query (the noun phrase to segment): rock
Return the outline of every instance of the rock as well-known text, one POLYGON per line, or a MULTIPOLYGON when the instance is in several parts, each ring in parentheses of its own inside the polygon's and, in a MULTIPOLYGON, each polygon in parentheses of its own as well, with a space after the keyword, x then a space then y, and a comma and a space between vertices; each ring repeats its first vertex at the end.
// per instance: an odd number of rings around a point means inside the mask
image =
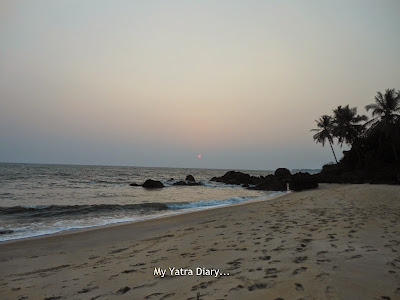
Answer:
POLYGON ((181 180, 181 181, 176 182, 172 185, 177 186, 183 186, 188 184, 186 182, 181 180))
POLYGON ((291 179, 289 183, 289 188, 292 190, 297 191, 316 188, 318 187, 318 183, 315 177, 306 172, 304 173, 300 172, 295 174, 291 176, 291 179))
POLYGON ((221 177, 213 177, 210 181, 222 182, 226 184, 233 184, 237 185, 248 184, 252 184, 256 185, 257 184, 261 181, 260 177, 252 176, 249 175, 241 172, 233 171, 229 171, 221 177))
POLYGON ((8 234, 12 234, 14 231, 13 230, 9 230, 5 229, 6 230, 0 230, 0 235, 8 234))
POLYGON ((259 183, 254 187, 248 188, 250 189, 259 190, 278 191, 285 191, 287 190, 287 186, 286 182, 278 178, 273 175, 268 175, 259 183))
POLYGON ((161 183, 163 182, 152 180, 153 179, 149 179, 147 180, 143 183, 142 187, 149 189, 158 188, 162 188, 165 186, 161 183))
POLYGON ((191 175, 187 175, 185 180, 188 181, 195 182, 195 180, 193 176, 191 175))
POLYGON ((181 181, 183 180, 179 181, 173 184, 175 186, 197 186, 202 184, 200 183, 198 183, 194 181, 181 181))
POLYGON ((132 186, 139 187, 142 185, 135 183, 130 183, 129 185, 132 186))
POLYGON ((290 171, 288 169, 284 168, 279 168, 275 171, 274 176, 284 178, 289 178, 291 175, 290 171))

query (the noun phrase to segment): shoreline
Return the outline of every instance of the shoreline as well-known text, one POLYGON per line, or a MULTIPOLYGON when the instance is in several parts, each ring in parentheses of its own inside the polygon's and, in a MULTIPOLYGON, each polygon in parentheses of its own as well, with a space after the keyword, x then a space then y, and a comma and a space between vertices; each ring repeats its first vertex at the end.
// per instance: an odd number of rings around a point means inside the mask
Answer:
POLYGON ((39 239, 44 239, 61 236, 68 236, 82 233, 86 232, 90 232, 100 230, 108 228, 112 228, 122 226, 128 226, 139 223, 146 222, 157 222, 157 220, 162 220, 166 218, 172 218, 177 217, 188 214, 195 214, 207 211, 219 209, 223 209, 231 207, 245 205, 259 202, 270 201, 276 200, 277 198, 282 197, 293 192, 287 191, 280 194, 269 197, 264 197, 260 199, 250 200, 245 201, 231 204, 214 206, 206 207, 202 207, 201 209, 189 211, 184 211, 166 215, 157 216, 152 218, 145 219, 133 221, 125 221, 103 225, 94 226, 82 228, 63 230, 58 232, 29 237, 10 240, 0 241, 0 251, 2 246, 12 243, 22 242, 34 240, 39 239))
POLYGON ((397 299, 400 294, 400 187, 387 185, 356 185, 322 184, 318 189, 279 195, 274 200, 249 202, 145 221, 114 225, 75 232, 4 242, 0 244, 0 299, 145 299, 196 299, 198 292, 201 299, 369 299, 397 299), (192 270, 219 270, 218 276, 204 274, 170 274, 169 268, 192 270), (156 267, 165 270, 167 276, 154 275, 156 267))

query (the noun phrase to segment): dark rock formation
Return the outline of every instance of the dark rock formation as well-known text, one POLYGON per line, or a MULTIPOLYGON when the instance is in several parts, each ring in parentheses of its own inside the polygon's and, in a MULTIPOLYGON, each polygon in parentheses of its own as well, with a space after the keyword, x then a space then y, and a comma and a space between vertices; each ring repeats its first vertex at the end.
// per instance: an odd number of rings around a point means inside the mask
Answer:
POLYGON ((400 184, 400 173, 396 169, 400 170, 400 166, 396 166, 396 164, 379 161, 374 162, 370 162, 362 169, 352 168, 346 161, 346 152, 345 157, 337 164, 330 164, 324 165, 322 171, 319 173, 314 175, 317 181, 321 183, 343 183, 360 184, 364 183, 379 184, 400 184))
POLYGON ((351 149, 347 151, 343 151, 343 156, 337 164, 331 163, 324 166, 319 174, 314 175, 319 183, 353 183, 400 184, 400 118, 396 117, 391 122, 381 119, 380 123, 373 128, 372 127, 363 135, 357 138, 351 145, 351 149))
POLYGON ((142 185, 135 183, 131 183, 128 185, 138 187, 142 185))
POLYGON ((188 181, 195 182, 195 180, 193 176, 191 175, 187 175, 185 180, 188 181))
POLYGON ((286 191, 287 189, 287 185, 286 181, 282 180, 279 178, 273 175, 268 175, 259 183, 254 187, 248 188, 251 189, 260 190, 279 191, 286 191))
POLYGON ((278 168, 277 170, 276 168, 276 172, 275 170, 274 176, 282 178, 290 178, 291 174, 289 170, 285 168, 278 168))
POLYGON ((152 180, 153 179, 149 179, 147 180, 143 183, 142 187, 149 189, 158 188, 162 188, 165 186, 161 183, 163 182, 152 180))
POLYGON ((291 178, 289 182, 289 188, 292 190, 297 191, 316 188, 318 187, 318 183, 315 177, 311 175, 308 173, 301 173, 301 172, 295 174, 291 176, 291 178))
POLYGON ((210 180, 213 181, 218 182, 222 182, 226 184, 234 184, 238 185, 247 184, 247 185, 251 184, 255 185, 259 183, 260 183, 261 179, 258 177, 247 174, 241 172, 233 171, 229 171, 221 177, 214 177, 210 180))
POLYGON ((200 183, 195 181, 192 175, 188 175, 185 181, 179 181, 173 184, 175 186, 197 186, 202 184, 200 183))
POLYGON ((293 190, 298 190, 309 189, 318 187, 317 178, 313 176, 308 173, 299 173, 292 175, 288 169, 280 168, 276 170, 274 175, 262 176, 258 177, 243 173, 242 172, 230 171, 221 177, 213 177, 210 181, 222 182, 226 184, 234 184, 241 185, 249 189, 259 190, 278 191, 287 191, 287 185, 289 182, 289 188, 293 190))
POLYGON ((175 186, 184 186, 188 184, 186 182, 181 180, 182 181, 179 181, 172 184, 175 186))

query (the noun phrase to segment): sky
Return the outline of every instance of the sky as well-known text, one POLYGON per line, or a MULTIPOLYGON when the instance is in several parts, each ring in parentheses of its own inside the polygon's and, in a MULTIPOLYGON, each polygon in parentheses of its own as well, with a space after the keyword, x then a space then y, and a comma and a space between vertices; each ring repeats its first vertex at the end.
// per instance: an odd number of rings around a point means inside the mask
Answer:
MULTIPOLYGON (((400 40, 398 36, 400 25, 400 2, 396 0, 374 1, 206 1, 108 1, 96 0, 24 1, 2 0, 0 4, 0 162, 52 163, 237 169, 318 168, 334 160, 330 147, 315 143, 309 130, 316 127, 315 120, 340 105, 357 106, 359 113, 365 114, 365 105, 372 103, 377 92, 390 88, 400 89, 400 40)), ((345 148, 335 146, 336 155, 340 158, 345 148)))

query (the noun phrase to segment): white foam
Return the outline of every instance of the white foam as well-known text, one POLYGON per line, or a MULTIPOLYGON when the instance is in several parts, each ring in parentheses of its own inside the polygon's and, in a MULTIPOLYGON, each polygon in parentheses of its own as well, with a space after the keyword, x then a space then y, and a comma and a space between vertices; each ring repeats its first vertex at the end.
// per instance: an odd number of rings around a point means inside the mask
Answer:
MULTIPOLYGON (((96 227, 113 224, 138 221, 157 218, 170 215, 174 215, 194 211, 210 209, 214 207, 226 206, 232 204, 263 199, 275 196, 286 192, 275 192, 262 196, 233 197, 223 200, 217 200, 201 201, 182 203, 167 203, 168 210, 161 212, 154 212, 149 214, 143 215, 126 216, 122 215, 118 216, 105 216, 89 219, 64 219, 48 223, 38 222, 28 225, 15 228, 3 228, 6 229, 13 230, 13 233, 9 234, 0 235, 0 241, 14 240, 53 234, 64 231, 96 227)), ((36 208, 40 207, 45 208, 45 206, 32 206, 32 208, 36 208)))

